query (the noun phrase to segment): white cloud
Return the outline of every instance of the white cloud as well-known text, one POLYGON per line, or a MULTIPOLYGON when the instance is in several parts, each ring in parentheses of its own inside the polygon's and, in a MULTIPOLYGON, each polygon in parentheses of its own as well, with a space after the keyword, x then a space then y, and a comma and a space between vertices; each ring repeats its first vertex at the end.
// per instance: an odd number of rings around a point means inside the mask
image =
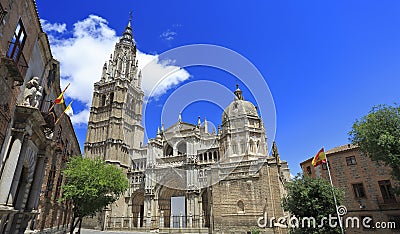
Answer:
POLYGON ((47 32, 56 31, 54 32, 63 33, 66 29, 66 25, 64 22, 63 24, 57 23, 53 23, 55 24, 50 23, 46 20, 41 19, 40 21, 42 25, 43 30, 47 32))
POLYGON ((167 29, 167 30, 163 32, 160 36, 162 39, 169 41, 173 40, 177 34, 176 32, 172 31, 169 29, 167 29))
POLYGON ((184 81, 190 77, 190 74, 185 70, 177 66, 172 65, 172 61, 160 61, 158 55, 151 55, 143 53, 139 51, 138 53, 139 67, 143 73, 143 77, 142 88, 147 98, 150 94, 152 98, 156 98, 165 93, 169 89, 178 84, 184 81))
POLYGON ((75 124, 87 124, 89 117, 90 111, 89 109, 85 109, 80 112, 79 113, 70 115, 72 123, 75 124))
MULTIPOLYGON (((53 55, 60 62, 61 68, 61 81, 63 88, 68 83, 72 83, 65 95, 86 105, 81 112, 75 114, 71 117, 73 124, 86 124, 88 120, 93 90, 93 84, 100 80, 103 65, 109 58, 114 49, 115 44, 119 39, 114 29, 110 28, 106 20, 96 15, 89 15, 86 19, 76 22, 73 26, 72 32, 66 36, 68 34, 51 34, 52 31, 58 31, 51 27, 43 28, 48 33, 53 55)), ((165 61, 158 61, 158 55, 148 54, 138 51, 139 68, 143 68, 147 63, 151 62, 143 73, 142 86, 147 99, 150 93, 158 83, 157 87, 152 93, 152 97, 156 98, 164 93, 170 88, 191 77, 188 72, 165 61), (161 82, 160 81, 166 74, 170 74, 161 82)), ((47 25, 55 25, 43 20, 47 25)), ((66 31, 60 27, 62 32, 66 31)))

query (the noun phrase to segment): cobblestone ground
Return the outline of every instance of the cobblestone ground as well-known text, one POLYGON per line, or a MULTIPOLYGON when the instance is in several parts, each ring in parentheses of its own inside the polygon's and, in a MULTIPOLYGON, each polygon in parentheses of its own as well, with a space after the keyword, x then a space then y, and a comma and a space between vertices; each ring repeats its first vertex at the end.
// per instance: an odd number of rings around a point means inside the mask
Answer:
POLYGON ((103 234, 148 234, 152 232, 137 232, 131 231, 133 232, 124 232, 120 231, 122 232, 116 231, 104 231, 94 230, 86 229, 82 229, 81 232, 81 234, 98 234, 96 233, 103 234))

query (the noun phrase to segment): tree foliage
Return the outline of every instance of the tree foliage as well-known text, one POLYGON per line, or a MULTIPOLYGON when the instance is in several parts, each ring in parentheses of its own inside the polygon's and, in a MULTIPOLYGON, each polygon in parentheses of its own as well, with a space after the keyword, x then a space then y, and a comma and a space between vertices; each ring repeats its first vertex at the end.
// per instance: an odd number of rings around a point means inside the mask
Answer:
MULTIPOLYGON (((287 196, 283 198, 283 208, 291 213, 290 214, 298 218, 311 217, 315 218, 315 226, 301 225, 297 228, 292 228, 290 233, 340 233, 340 227, 337 222, 337 227, 329 227, 327 222, 321 227, 319 227, 322 218, 331 216, 333 217, 337 217, 331 183, 323 178, 312 178, 308 176, 297 175, 292 181, 288 182, 285 186, 287 190, 287 196)), ((344 192, 334 187, 334 190, 338 203, 343 199, 344 192)))
POLYGON ((81 224, 83 217, 92 215, 103 210, 108 205, 116 201, 121 194, 125 192, 128 187, 128 181, 123 171, 112 165, 106 163, 99 159, 90 159, 79 156, 75 156, 68 162, 64 173, 66 176, 66 183, 63 187, 63 199, 72 201, 73 205, 73 216, 71 222, 71 233, 72 233, 77 224, 81 224))
POLYGON ((352 143, 358 145, 361 151, 365 153, 373 160, 380 161, 389 166, 393 169, 393 176, 398 180, 400 180, 400 106, 398 105, 390 106, 384 105, 380 105, 372 108, 370 112, 359 120, 356 120, 353 125, 352 129, 349 133, 352 143))

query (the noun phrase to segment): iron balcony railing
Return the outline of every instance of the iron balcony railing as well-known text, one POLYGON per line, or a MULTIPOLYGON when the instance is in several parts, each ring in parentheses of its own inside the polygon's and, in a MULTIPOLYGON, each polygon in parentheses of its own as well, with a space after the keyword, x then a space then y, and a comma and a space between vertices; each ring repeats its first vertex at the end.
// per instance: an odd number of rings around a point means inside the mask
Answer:
POLYGON ((28 64, 26 59, 23 53, 22 54, 22 49, 23 49, 20 43, 16 42, 9 42, 9 49, 6 56, 14 62, 14 64, 18 70, 22 79, 23 80, 26 74, 28 68, 28 64))

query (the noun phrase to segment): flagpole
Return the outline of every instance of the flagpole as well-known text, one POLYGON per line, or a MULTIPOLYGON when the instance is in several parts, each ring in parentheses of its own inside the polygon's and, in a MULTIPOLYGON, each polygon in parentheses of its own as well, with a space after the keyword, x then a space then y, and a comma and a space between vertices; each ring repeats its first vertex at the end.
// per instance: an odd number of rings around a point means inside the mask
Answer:
MULTIPOLYGON (((53 103, 51 107, 49 108, 48 112, 49 112, 53 109, 56 104, 56 103, 54 100, 53 103)), ((68 84, 61 93, 65 93, 65 92, 70 85, 70 83, 68 83, 68 84)))
POLYGON ((58 125, 57 124, 62 117, 69 108, 71 108, 71 105, 73 101, 71 101, 64 111, 62 113, 58 119, 56 121, 54 125, 58 125))
POLYGON ((65 113, 64 111, 56 121, 54 125, 58 125, 57 124, 62 117, 65 113))
POLYGON ((333 196, 335 205, 336 211, 338 218, 339 225, 341 229, 341 233, 344 234, 343 226, 342 225, 342 221, 340 217, 338 209, 337 200, 334 190, 334 188, 331 175, 330 170, 328 159, 327 155, 326 157, 326 162, 329 178, 331 186, 333 196))

